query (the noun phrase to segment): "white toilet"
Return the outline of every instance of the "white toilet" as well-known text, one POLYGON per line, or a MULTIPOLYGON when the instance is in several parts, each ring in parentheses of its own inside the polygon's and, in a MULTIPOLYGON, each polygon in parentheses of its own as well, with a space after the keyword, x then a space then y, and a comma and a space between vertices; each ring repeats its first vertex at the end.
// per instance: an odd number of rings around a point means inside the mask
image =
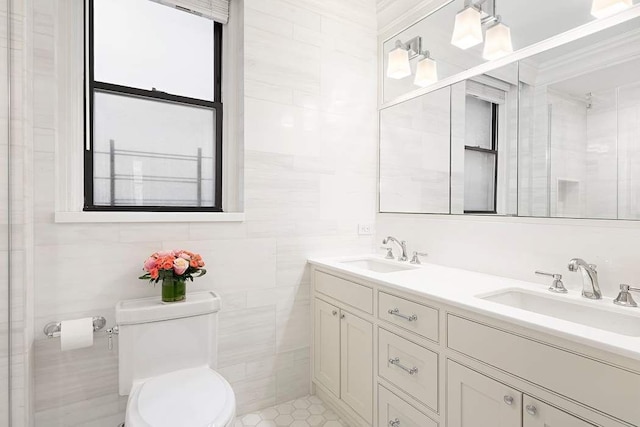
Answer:
POLYGON ((158 297, 121 301, 116 305, 116 320, 119 330, 119 395, 129 395, 126 412, 125 427, 224 427, 233 425, 235 416, 235 396, 229 383, 211 368, 216 367, 217 327, 217 313, 220 308, 220 298, 213 292, 188 293, 185 303, 162 304, 158 297))

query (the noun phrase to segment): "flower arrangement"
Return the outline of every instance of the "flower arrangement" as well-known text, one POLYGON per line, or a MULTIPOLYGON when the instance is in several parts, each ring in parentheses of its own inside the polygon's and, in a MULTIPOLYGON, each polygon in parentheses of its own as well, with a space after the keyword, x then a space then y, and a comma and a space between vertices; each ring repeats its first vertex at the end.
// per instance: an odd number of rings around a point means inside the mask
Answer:
POLYGON ((174 250, 172 251, 163 251, 152 254, 144 263, 143 269, 146 273, 138 278, 155 284, 162 280, 162 298, 163 302, 172 302, 184 300, 186 291, 185 284, 186 280, 193 281, 194 277, 199 277, 206 274, 205 263, 200 255, 186 250, 174 250))

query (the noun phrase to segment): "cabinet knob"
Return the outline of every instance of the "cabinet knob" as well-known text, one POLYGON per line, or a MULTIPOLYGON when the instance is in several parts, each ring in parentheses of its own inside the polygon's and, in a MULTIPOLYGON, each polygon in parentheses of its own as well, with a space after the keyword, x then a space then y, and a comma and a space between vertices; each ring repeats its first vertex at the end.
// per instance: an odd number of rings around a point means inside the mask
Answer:
POLYGON ((535 406, 531 405, 526 405, 525 410, 526 408, 526 411, 529 415, 534 416, 537 414, 537 409, 535 406))
POLYGON ((336 316, 338 314, 337 310, 333 310, 332 313, 333 316, 336 316))
POLYGON ((343 312, 340 317, 342 319, 344 319, 346 316, 343 312))
POLYGON ((514 398, 512 396, 506 395, 504 397, 504 402, 508 405, 512 405, 514 401, 514 398))

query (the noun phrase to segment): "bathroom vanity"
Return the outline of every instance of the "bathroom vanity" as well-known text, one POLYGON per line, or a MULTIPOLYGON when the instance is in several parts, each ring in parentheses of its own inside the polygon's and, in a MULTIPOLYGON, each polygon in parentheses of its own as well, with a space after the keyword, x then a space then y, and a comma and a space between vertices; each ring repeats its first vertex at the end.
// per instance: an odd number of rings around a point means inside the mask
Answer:
POLYGON ((588 301, 573 290, 567 294, 554 294, 541 285, 429 264, 413 265, 376 257, 310 259, 312 283, 312 378, 314 391, 354 426, 400 427, 473 426, 500 427, 541 427, 640 426, 640 309, 613 306, 611 299, 588 301))

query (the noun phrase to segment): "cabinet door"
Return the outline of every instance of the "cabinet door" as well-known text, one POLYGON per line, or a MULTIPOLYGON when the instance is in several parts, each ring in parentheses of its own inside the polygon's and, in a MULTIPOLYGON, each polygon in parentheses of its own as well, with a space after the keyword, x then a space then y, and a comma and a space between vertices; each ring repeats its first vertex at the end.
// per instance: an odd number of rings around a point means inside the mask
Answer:
POLYGON ((454 362, 448 360, 447 371, 447 427, 522 427, 522 393, 454 362))
POLYGON ((528 396, 524 396, 523 405, 524 405, 523 418, 524 427, 594 427, 594 425, 573 416, 554 407, 548 405, 533 398, 528 396))
POLYGON ((372 324, 354 315, 343 311, 341 317, 341 399, 346 403, 368 423, 372 423, 373 379, 373 328, 372 324))
POLYGON ((319 299, 315 299, 314 346, 314 375, 316 379, 337 397, 340 397, 340 322, 339 309, 319 299))

